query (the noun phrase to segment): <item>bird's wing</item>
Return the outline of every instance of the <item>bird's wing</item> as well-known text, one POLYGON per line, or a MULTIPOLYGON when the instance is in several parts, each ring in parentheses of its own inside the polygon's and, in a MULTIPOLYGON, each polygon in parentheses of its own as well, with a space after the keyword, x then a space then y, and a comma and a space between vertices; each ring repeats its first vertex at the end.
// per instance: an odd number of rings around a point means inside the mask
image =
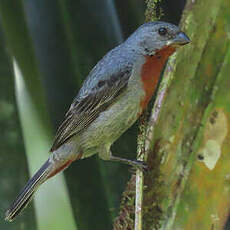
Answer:
POLYGON ((106 110, 116 99, 120 94, 126 90, 128 84, 128 80, 131 74, 131 69, 129 68, 124 71, 117 74, 111 75, 108 79, 99 81, 95 87, 88 95, 83 98, 76 98, 70 108, 66 115, 64 120, 58 129, 54 142, 50 151, 52 152, 57 149, 72 137, 77 134, 78 134, 85 129, 98 117, 100 113, 106 110))

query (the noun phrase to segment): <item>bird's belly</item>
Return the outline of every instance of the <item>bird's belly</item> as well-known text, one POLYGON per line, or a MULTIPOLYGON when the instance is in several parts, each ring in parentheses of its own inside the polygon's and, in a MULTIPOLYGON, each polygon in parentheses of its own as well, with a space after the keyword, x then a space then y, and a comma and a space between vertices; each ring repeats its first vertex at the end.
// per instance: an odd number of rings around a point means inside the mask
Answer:
POLYGON ((94 154, 98 151, 102 145, 109 146, 118 139, 121 135, 123 133, 137 120, 141 112, 140 107, 140 102, 143 97, 144 92, 142 90, 133 88, 134 89, 129 89, 113 104, 105 111, 101 113, 97 119, 93 122, 90 125, 80 136, 80 140, 78 140, 81 144, 81 148, 84 153, 84 158, 94 154))

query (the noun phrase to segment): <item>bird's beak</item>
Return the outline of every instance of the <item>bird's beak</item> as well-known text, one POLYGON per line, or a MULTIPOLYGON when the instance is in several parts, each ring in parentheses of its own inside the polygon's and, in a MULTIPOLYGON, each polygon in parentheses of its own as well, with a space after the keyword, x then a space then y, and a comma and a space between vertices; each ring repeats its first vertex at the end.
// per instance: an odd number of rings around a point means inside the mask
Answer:
POLYGON ((174 39, 170 40, 168 45, 179 46, 185 45, 191 42, 191 41, 187 35, 183 32, 179 32, 174 39))

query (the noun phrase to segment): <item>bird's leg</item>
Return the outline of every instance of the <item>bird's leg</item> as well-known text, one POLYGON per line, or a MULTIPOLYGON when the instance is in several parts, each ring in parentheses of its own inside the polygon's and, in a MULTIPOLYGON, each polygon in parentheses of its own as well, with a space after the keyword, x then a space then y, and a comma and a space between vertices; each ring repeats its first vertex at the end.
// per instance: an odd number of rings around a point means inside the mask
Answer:
POLYGON ((136 160, 131 160, 115 156, 113 156, 110 150, 108 151, 105 150, 107 149, 104 149, 99 152, 99 157, 104 160, 111 161, 119 162, 122 163, 127 164, 134 167, 139 169, 142 170, 146 170, 147 168, 147 164, 146 166, 145 162, 136 160))

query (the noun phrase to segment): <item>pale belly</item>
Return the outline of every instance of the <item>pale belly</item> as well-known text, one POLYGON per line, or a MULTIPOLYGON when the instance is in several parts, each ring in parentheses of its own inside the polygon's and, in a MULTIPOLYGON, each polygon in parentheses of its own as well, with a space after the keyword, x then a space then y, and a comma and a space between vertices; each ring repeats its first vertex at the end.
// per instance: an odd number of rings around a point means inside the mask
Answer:
POLYGON ((104 146, 109 147, 137 120, 141 112, 140 107, 140 102, 144 95, 144 92, 138 88, 140 84, 138 84, 133 87, 128 88, 126 92, 120 97, 118 101, 111 105, 106 111, 102 112, 98 118, 87 128, 85 132, 81 133, 76 139, 75 141, 80 144, 79 147, 83 153, 84 157, 87 157, 96 153, 101 150, 99 149, 104 146))

